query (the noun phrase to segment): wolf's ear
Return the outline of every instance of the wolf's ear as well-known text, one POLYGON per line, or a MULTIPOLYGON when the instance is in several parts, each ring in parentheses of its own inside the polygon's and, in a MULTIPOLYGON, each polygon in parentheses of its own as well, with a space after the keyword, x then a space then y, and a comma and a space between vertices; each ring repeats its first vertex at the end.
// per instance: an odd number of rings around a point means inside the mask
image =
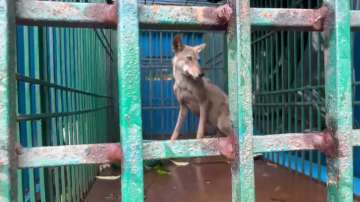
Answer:
POLYGON ((199 54, 201 54, 199 53, 205 49, 206 45, 205 43, 198 45, 194 47, 193 47, 196 53, 199 54))
POLYGON ((173 40, 173 52, 176 53, 182 51, 184 49, 184 45, 182 43, 180 35, 176 35, 174 39, 173 40))

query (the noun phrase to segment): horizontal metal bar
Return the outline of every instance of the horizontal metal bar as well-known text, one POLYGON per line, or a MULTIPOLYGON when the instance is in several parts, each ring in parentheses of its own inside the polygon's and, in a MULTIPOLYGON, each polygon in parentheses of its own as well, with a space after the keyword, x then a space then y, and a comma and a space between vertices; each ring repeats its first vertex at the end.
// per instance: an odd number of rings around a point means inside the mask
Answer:
POLYGON ((308 150, 313 150, 318 149, 314 145, 314 141, 321 141, 322 132, 317 133, 296 133, 280 134, 270 135, 254 136, 254 151, 258 153, 272 152, 285 151, 308 150))
POLYGON ((212 156, 216 156, 220 155, 218 151, 214 148, 218 140, 214 138, 204 138, 199 140, 198 139, 178 140, 171 142, 170 140, 154 141, 144 141, 143 149, 144 153, 144 159, 147 160, 157 159, 176 158, 200 157, 212 156))
POLYGON ((353 32, 354 31, 360 31, 360 10, 352 10, 351 13, 351 19, 350 24, 353 32))
POLYGON ((32 84, 34 84, 51 88, 62 90, 70 92, 78 93, 80 94, 92 96, 102 98, 112 99, 112 97, 93 93, 80 90, 73 88, 68 87, 52 83, 38 79, 33 78, 26 76, 18 74, 16 76, 16 80, 26 82, 32 84))
MULTIPOLYGON (((25 25, 62 26, 71 27, 79 27, 116 28, 117 23, 116 6, 102 3, 80 3, 40 1, 35 1, 19 0, 17 3, 17 23, 25 25)), ((141 28, 154 28, 159 26, 171 26, 178 29, 182 26, 190 27, 193 26, 202 28, 207 27, 220 28, 224 29, 224 23, 221 22, 217 16, 217 7, 186 6, 154 5, 141 5, 139 8, 141 28)))
POLYGON ((360 146, 360 129, 355 129, 354 131, 353 129, 353 133, 352 140, 353 146, 360 146))
POLYGON ((50 113, 32 114, 21 114, 17 115, 17 121, 23 121, 38 120, 45 119, 62 117, 75 115, 89 113, 106 109, 110 107, 111 107, 111 105, 107 105, 109 106, 100 107, 92 109, 76 111, 72 112, 66 112, 50 113))
MULTIPOLYGON (((104 157, 107 148, 118 145, 116 142, 111 144, 74 145, 62 146, 42 147, 22 149, 22 153, 19 157, 19 168, 32 167, 42 167, 68 165, 91 164, 99 164, 108 163, 108 159, 104 157), (97 156, 94 155, 96 150, 97 156)), ((171 141, 167 140, 159 141, 144 141, 143 146, 143 159, 146 160, 176 158, 186 158, 197 157, 216 156, 220 155, 215 146, 218 140, 217 138, 205 138, 198 140, 196 139, 171 141)), ((318 142, 321 137, 322 133, 310 133, 306 134, 302 133, 294 133, 292 134, 281 134, 261 136, 254 136, 254 151, 255 155, 266 152, 300 150, 315 150, 314 142, 318 142)))
MULTIPOLYGON (((89 27, 116 28, 117 20, 116 9, 116 5, 111 5, 99 3, 85 3, 38 1, 17 0, 17 23, 24 25, 59 26, 74 27, 89 27)), ((221 17, 224 11, 221 7, 189 6, 157 5, 140 5, 139 10, 140 16, 139 20, 142 28, 160 29, 158 28, 177 29, 194 29, 198 28, 225 29, 225 23, 221 17)), ((297 29, 313 31, 318 31, 322 29, 322 18, 324 14, 324 9, 294 9, 272 8, 251 8, 251 23, 254 28, 289 29, 297 29)), ((357 19, 357 12, 352 12, 355 14, 354 19, 357 19)), ((355 26, 360 23, 356 20, 355 26)))
POLYGON ((109 147, 110 149, 112 144, 92 144, 90 145, 75 145, 57 146, 39 147, 27 148, 23 148, 19 156, 18 161, 18 167, 21 168, 45 167, 60 166, 70 165, 91 164, 97 164, 110 163, 106 155, 109 147))
POLYGON ((253 28, 257 29, 261 28, 262 29, 288 29, 292 30, 313 31, 322 31, 322 19, 326 13, 324 10, 326 7, 318 9, 299 9, 277 8, 251 8, 251 20, 253 28))

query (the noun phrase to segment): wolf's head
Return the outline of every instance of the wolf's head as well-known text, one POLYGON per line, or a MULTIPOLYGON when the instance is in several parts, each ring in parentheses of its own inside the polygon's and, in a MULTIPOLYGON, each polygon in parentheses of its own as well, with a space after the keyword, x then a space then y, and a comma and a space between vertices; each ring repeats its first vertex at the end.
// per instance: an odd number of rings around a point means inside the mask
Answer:
POLYGON ((173 44, 173 48, 174 56, 172 61, 174 67, 176 71, 178 71, 187 76, 189 76, 195 80, 200 78, 205 75, 202 71, 198 61, 200 52, 204 49, 206 45, 204 44, 193 46, 184 45, 181 40, 181 37, 178 35, 174 37, 173 44))

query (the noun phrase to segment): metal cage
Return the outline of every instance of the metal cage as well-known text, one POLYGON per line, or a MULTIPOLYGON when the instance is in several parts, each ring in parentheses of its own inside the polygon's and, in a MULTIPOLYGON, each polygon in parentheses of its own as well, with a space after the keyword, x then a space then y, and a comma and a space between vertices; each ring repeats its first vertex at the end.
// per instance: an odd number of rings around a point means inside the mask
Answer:
POLYGON ((360 30, 360 12, 351 8, 349 0, 325 0, 328 9, 318 9, 319 4, 304 4, 302 9, 286 0, 284 5, 238 0, 227 1, 233 10, 231 21, 224 24, 219 15, 220 6, 171 5, 167 4, 155 5, 135 0, 117 0, 117 6, 103 3, 11 0, 0 0, 0 109, 2 113, 0 120, 0 201, 28 200, 55 201, 65 198, 70 201, 79 201, 86 192, 97 169, 92 165, 110 162, 104 155, 110 146, 118 146, 119 136, 123 153, 121 182, 122 202, 144 201, 143 162, 147 160, 174 158, 216 156, 220 154, 211 147, 216 140, 211 138, 180 140, 173 142, 165 140, 143 140, 143 122, 142 118, 140 29, 193 30, 225 30, 225 52, 231 113, 236 127, 238 145, 236 158, 232 165, 232 201, 255 202, 254 168, 253 154, 268 153, 266 157, 275 161, 285 157, 302 160, 310 159, 320 161, 318 153, 304 150, 317 150, 317 140, 324 142, 322 128, 330 129, 336 142, 335 156, 326 159, 328 201, 353 201, 353 147, 360 145, 360 134, 353 121, 353 107, 356 103, 357 76, 352 86, 353 75, 351 63, 351 31, 360 30), (305 52, 312 38, 324 29, 330 33, 322 45, 325 54, 314 53, 320 60, 313 60, 312 51, 305 52), (306 63, 313 61, 323 63, 307 72, 315 81, 305 80, 305 55, 312 56, 306 63), (321 74, 313 73, 314 69, 325 72, 323 79, 315 79, 321 74), (14 144, 20 141, 25 147, 20 152, 14 144), (285 47, 292 49, 291 57, 280 57, 287 54, 285 47), (321 116, 322 111, 331 123, 323 122, 321 116), (117 29, 117 32, 103 31, 95 28, 117 29), (333 23, 328 27, 323 27, 326 20, 333 23), (33 44, 28 42, 27 38, 36 38, 33 44), (45 186, 56 186, 45 192, 45 186), (28 189, 29 195, 22 192, 24 187, 28 189), (15 25, 37 26, 41 27, 19 27, 15 25), (80 27, 84 29, 62 28, 58 27, 80 27), (17 44, 23 44, 23 48, 15 49, 17 44))

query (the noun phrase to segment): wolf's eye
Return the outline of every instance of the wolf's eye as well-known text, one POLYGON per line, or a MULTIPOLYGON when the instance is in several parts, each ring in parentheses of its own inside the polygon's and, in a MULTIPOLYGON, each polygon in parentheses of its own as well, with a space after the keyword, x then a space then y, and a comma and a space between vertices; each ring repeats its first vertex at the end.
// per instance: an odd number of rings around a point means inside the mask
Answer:
POLYGON ((186 58, 191 61, 192 60, 193 60, 192 56, 187 56, 186 58))

